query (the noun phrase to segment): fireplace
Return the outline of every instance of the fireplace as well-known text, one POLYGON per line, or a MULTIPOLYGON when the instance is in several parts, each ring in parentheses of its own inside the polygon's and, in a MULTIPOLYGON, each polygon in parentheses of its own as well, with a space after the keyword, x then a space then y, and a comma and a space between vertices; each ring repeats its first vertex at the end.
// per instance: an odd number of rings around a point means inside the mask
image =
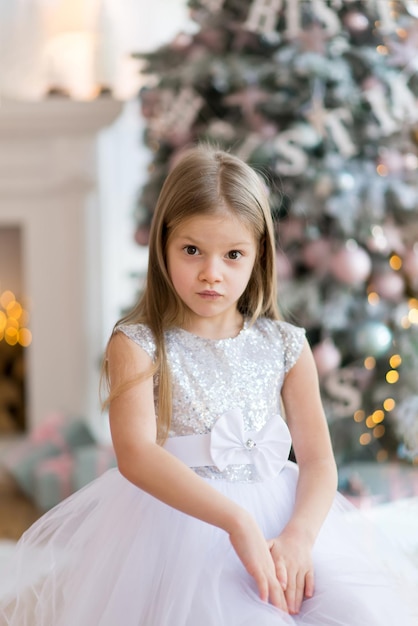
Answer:
POLYGON ((31 344, 31 334, 29 328, 29 313, 25 307, 22 271, 22 245, 20 227, 9 226, 0 228, 0 434, 16 434, 26 430, 25 366, 26 348, 31 344))
POLYGON ((94 419, 100 409, 98 395, 99 362, 103 349, 103 244, 102 240, 104 213, 100 195, 97 143, 101 131, 110 125, 120 114, 121 104, 108 97, 85 103, 71 101, 67 98, 52 98, 39 102, 15 102, 3 100, 0 109, 0 299, 0 323, 17 326, 9 331, 9 342, 3 337, 0 343, 0 433, 29 431, 38 424, 52 411, 61 411, 67 415, 94 419))

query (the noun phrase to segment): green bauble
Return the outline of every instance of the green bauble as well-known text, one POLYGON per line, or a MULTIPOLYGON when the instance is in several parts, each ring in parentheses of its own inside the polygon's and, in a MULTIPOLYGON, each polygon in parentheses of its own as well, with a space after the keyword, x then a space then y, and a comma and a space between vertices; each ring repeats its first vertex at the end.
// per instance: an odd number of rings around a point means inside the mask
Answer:
POLYGON ((359 325, 354 332, 354 346, 356 353, 360 356, 372 356, 377 358, 385 354, 392 344, 392 335, 391 331, 384 323, 374 320, 370 320, 359 325))

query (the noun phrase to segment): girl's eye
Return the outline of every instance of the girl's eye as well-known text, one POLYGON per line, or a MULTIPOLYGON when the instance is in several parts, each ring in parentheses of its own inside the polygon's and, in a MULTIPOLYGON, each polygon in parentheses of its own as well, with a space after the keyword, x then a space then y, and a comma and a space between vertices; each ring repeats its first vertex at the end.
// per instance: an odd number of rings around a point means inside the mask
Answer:
POLYGON ((193 256, 198 254, 199 252, 198 248, 196 246, 188 245, 189 246, 185 246, 184 251, 185 251, 187 255, 193 256))
POLYGON ((238 259, 243 255, 237 250, 231 250, 231 251, 227 253, 227 257, 232 260, 236 260, 238 259))

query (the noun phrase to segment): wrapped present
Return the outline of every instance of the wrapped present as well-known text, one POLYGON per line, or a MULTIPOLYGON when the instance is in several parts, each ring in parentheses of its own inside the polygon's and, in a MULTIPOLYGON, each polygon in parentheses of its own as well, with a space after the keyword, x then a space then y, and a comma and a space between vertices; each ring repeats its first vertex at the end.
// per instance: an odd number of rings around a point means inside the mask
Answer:
POLYGON ((88 426, 84 420, 72 418, 59 413, 52 413, 44 419, 40 425, 33 430, 30 436, 30 440, 36 443, 53 442, 58 445, 61 449, 73 449, 77 447, 93 443, 94 439, 88 426))
POLYGON ((33 430, 28 437, 12 446, 1 460, 2 465, 9 471, 21 488, 27 495, 32 496, 34 488, 34 473, 39 464, 46 459, 70 452, 78 446, 92 444, 93 437, 86 423, 81 420, 76 420, 59 413, 53 413, 45 418, 42 423, 33 430))
POLYGON ((109 469, 116 467, 117 463, 115 454, 112 446, 99 445, 82 446, 74 451, 74 457, 73 476, 72 481, 74 490, 80 489, 109 469))
POLYGON ((72 479, 72 471, 74 463, 73 455, 64 452, 63 454, 43 460, 36 468, 34 474, 34 484, 33 497, 36 504, 40 510, 46 511, 52 508, 67 497, 73 492, 72 479))

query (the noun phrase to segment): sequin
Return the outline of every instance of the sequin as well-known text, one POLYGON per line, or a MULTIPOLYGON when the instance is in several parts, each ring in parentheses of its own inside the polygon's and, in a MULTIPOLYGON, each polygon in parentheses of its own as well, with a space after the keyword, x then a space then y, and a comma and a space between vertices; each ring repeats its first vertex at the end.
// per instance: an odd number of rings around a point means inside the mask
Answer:
MULTIPOLYGON (((220 416, 235 407, 240 408, 244 416, 244 430, 260 430, 270 416, 280 412, 280 393, 285 375, 297 361, 303 345, 305 331, 288 323, 261 318, 251 325, 246 321, 241 331, 236 337, 217 340, 202 338, 182 329, 172 329, 166 332, 166 346, 173 384, 173 409, 170 436, 177 436, 208 433, 220 416)), ((229 481, 252 482, 259 480, 253 465, 231 465, 221 472, 215 467, 205 467, 193 468, 199 475, 213 479, 221 478, 229 481)), ((118 328, 141 346, 151 358, 155 358, 155 345, 149 328, 143 325, 125 325, 118 328)))

